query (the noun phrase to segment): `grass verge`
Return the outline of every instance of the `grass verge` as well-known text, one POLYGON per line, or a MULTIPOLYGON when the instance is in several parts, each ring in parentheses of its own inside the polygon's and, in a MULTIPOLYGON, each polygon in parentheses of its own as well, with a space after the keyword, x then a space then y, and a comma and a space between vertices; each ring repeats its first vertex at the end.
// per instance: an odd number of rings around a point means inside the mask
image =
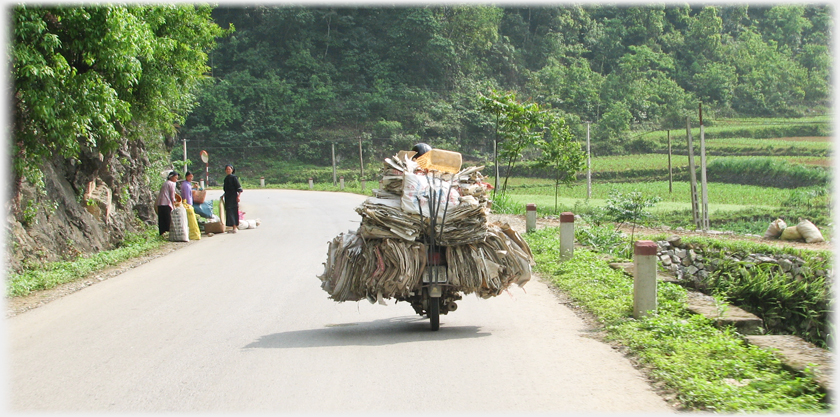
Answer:
POLYGON ((595 316, 603 326, 608 340, 624 346, 647 368, 650 376, 674 391, 680 407, 689 410, 724 412, 769 412, 780 413, 827 412, 829 408, 812 375, 791 373, 783 368, 781 362, 769 351, 749 345, 731 328, 717 328, 705 317, 691 314, 686 307, 686 290, 677 285, 660 281, 658 285, 658 309, 656 314, 637 320, 632 317, 633 282, 631 278, 609 267, 599 254, 588 250, 576 250, 573 259, 562 263, 558 261, 559 242, 557 228, 547 228, 525 235, 537 262, 536 270, 554 283, 580 305, 595 316))
POLYGON ((156 227, 141 233, 128 234, 118 248, 81 257, 75 260, 48 263, 19 273, 8 273, 6 281, 6 297, 25 296, 34 291, 45 290, 85 277, 93 273, 129 259, 135 258, 143 255, 167 242, 164 238, 160 237, 156 227))

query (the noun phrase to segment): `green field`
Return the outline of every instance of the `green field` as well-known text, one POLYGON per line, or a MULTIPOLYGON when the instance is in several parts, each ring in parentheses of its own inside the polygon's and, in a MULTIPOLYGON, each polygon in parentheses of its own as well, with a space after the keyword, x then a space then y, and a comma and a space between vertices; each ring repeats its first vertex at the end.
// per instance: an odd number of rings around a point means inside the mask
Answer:
MULTIPOLYGON (((645 154, 592 157, 592 172, 615 172, 659 169, 668 170, 668 155, 660 153, 645 154)), ((826 167, 832 165, 829 157, 807 156, 782 156, 774 155, 769 157, 775 160, 787 161, 791 163, 812 166, 821 166, 826 167)), ((671 155, 671 168, 688 167, 689 163, 688 155, 671 155)), ((706 157, 707 164, 723 156, 710 155, 706 157)), ((700 167, 700 156, 695 154, 695 166, 700 167)), ((726 156, 726 158, 754 158, 754 156, 726 156)), ((750 139, 751 143, 765 140, 750 139)), ((720 141, 728 141, 731 139, 723 139, 720 141)))
MULTIPOLYGON (((709 183, 707 187, 710 214, 716 211, 735 211, 750 207, 759 207, 765 209, 772 209, 778 207, 780 202, 790 198, 791 190, 732 184, 709 183)), ((601 183, 593 182, 591 195, 588 204, 592 206, 602 206, 613 189, 623 193, 637 191, 648 197, 659 196, 663 200, 655 206, 654 211, 667 211, 691 209, 690 184, 686 182, 673 182, 673 192, 669 192, 668 181, 620 183, 601 183)), ((522 178, 511 178, 508 182, 509 194, 514 201, 521 204, 535 203, 539 207, 554 209, 554 184, 544 179, 522 178)), ((559 205, 569 208, 577 204, 585 204, 587 197, 586 182, 579 182, 571 187, 561 186, 559 190, 559 205)), ((698 184, 698 196, 702 195, 698 184)), ((488 182, 492 183, 492 177, 488 182)))

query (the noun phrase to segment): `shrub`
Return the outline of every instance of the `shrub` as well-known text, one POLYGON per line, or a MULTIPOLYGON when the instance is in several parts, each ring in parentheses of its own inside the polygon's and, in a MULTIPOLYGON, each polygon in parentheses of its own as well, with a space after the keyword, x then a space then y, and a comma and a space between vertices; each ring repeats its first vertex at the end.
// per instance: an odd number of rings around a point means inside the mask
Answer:
POLYGON ((710 182, 722 182, 735 184, 754 185, 767 187, 784 188, 815 187, 813 186, 827 187, 830 179, 830 171, 820 167, 809 167, 764 157, 746 158, 724 158, 713 159, 707 166, 707 177, 710 182))

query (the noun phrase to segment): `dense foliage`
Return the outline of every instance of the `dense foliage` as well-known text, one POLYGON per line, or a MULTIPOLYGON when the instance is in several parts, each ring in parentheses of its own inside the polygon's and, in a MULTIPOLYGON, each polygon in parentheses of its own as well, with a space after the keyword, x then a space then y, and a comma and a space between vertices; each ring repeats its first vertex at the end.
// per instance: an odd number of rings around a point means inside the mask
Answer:
POLYGON ((223 31, 212 22, 210 6, 174 5, 148 6, 60 7, 17 6, 12 9, 13 33, 12 55, 14 128, 13 153, 16 180, 37 178, 41 163, 48 157, 57 156, 73 159, 84 151, 106 154, 113 152, 124 139, 137 138, 160 143, 163 136, 172 136, 195 104, 194 90, 207 72, 207 54, 223 31))
POLYGON ((264 5, 252 7, 219 7, 212 15, 220 25, 235 24, 237 33, 223 41, 211 55, 213 84, 201 92, 200 103, 182 131, 196 149, 207 149, 219 164, 258 158, 289 160, 329 165, 332 144, 343 162, 357 161, 360 143, 368 160, 377 160, 422 139, 436 147, 458 150, 473 159, 488 160, 493 153, 495 119, 480 110, 479 96, 493 90, 513 92, 525 102, 532 101, 562 117, 579 141, 586 133, 585 121, 592 121, 593 153, 624 153, 633 129, 685 128, 687 116, 696 124, 698 105, 703 102, 704 121, 731 116, 799 116, 823 109, 829 98, 831 8, 824 5, 651 6, 625 7, 598 5, 539 7, 450 6, 408 7, 289 7, 264 5))

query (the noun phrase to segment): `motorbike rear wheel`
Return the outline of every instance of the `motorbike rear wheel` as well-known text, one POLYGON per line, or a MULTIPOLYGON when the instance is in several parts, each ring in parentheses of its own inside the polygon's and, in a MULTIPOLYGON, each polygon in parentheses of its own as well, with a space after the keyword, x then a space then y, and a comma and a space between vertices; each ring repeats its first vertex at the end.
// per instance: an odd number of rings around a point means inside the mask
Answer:
POLYGON ((432 331, 436 331, 439 330, 440 324, 440 297, 429 297, 429 307, 427 313, 430 320, 431 328, 432 331))

